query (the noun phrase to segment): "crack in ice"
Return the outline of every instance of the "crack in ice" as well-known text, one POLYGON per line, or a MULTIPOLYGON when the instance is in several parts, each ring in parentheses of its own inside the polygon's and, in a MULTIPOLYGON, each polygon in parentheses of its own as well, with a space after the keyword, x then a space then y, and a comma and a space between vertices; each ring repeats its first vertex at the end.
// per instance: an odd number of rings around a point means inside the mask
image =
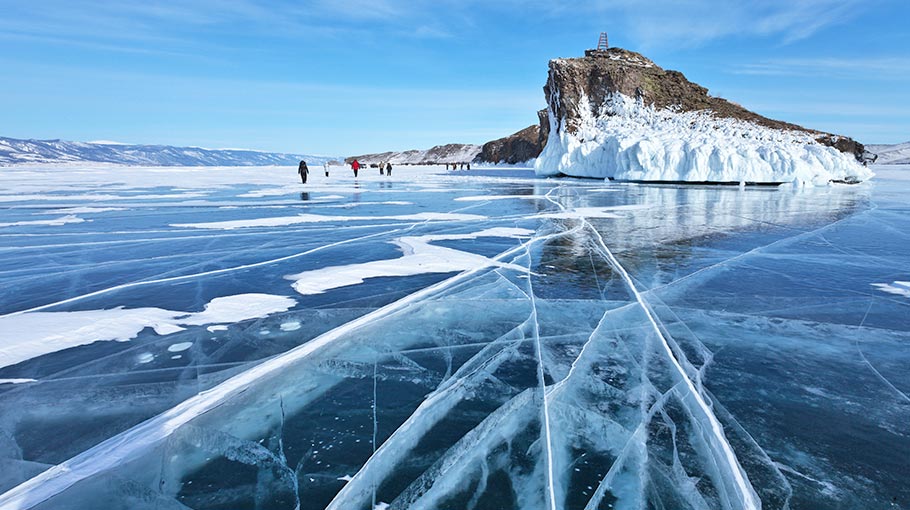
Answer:
MULTIPOLYGON (((645 314, 663 348, 668 359, 695 400, 702 415, 707 421, 715 441, 712 446, 720 449, 721 458, 725 461, 728 473, 733 477, 734 489, 741 507, 748 510, 759 510, 761 505, 757 495, 747 478, 723 432, 723 428, 705 400, 692 381, 677 357, 677 353, 670 345, 650 306, 635 285, 631 277, 606 244, 599 231, 584 217, 577 218, 595 235, 602 253, 613 269, 619 274, 645 314)), ((547 200, 564 210, 564 206, 549 196, 555 189, 546 195, 547 200)))
MULTIPOLYGON (((234 376, 215 387, 198 393, 170 409, 79 454, 0 494, 0 508, 6 506, 24 510, 35 506, 61 493, 77 483, 99 473, 111 470, 153 448, 195 418, 210 411, 241 392, 263 377, 276 373, 337 343, 346 335, 382 318, 397 315, 414 303, 434 295, 472 276, 487 268, 477 268, 466 271, 423 289, 327 332, 301 345, 234 376)), ((498 261, 526 251, 529 244, 540 242, 579 230, 580 226, 570 231, 532 238, 492 258, 498 261)))

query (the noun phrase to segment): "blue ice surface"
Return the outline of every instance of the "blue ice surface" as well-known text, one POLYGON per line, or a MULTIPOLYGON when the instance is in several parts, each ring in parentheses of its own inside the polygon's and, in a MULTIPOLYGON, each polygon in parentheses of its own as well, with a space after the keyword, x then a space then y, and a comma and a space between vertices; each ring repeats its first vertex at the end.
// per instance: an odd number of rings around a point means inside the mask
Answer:
POLYGON ((51 320, 68 312, 152 307, 189 313, 222 296, 256 293, 293 297, 294 308, 208 330, 203 324, 166 335, 147 328, 127 342, 102 341, 60 350, 0 368, 0 379, 35 379, 34 383, 0 384, 0 503, 49 508, 364 508, 388 502, 393 508, 872 508, 910 508, 906 477, 910 469, 910 298, 872 286, 910 280, 910 183, 897 169, 866 185, 800 189, 615 184, 581 179, 535 179, 529 171, 477 171, 436 174, 398 169, 395 179, 335 177, 301 186, 239 184, 205 189, 200 197, 171 187, 118 190, 116 198, 80 200, 79 194, 109 193, 109 188, 46 192, 62 198, 3 202, 0 233, 0 348, 13 343, 17 318, 41 311, 51 320), (472 234, 492 227, 528 228, 529 236, 441 240, 434 244, 511 263, 511 267, 380 277, 310 295, 295 294, 287 275, 401 257, 401 236, 472 234), (301 214, 359 217, 355 220, 222 230, 176 227, 172 225, 294 216, 301 214), (118 208, 114 211, 73 213, 85 222, 45 226, 30 221, 60 217, 66 207, 118 208), (378 219, 426 212, 472 214, 473 219, 434 221, 378 219), (608 207, 613 217, 539 216, 608 207), (257 368, 262 372, 231 392, 218 393, 257 368), (202 413, 181 408, 185 402, 212 402, 202 413), (288 186, 284 192, 256 194, 276 186, 288 186), (168 427, 178 410, 186 421, 168 427))

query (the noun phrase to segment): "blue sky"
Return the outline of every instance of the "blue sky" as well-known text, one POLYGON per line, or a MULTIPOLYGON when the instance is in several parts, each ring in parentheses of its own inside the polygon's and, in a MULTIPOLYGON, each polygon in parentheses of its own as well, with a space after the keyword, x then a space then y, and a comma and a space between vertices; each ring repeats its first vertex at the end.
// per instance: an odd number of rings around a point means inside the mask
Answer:
POLYGON ((716 94, 772 117, 851 136, 870 144, 910 141, 910 3, 905 0, 763 0, 759 2, 709 0, 591 1, 448 0, 176 1, 0 0, 0 66, 0 136, 246 148, 333 155, 427 147, 448 142, 482 143, 536 123, 536 110, 545 106, 542 88, 550 58, 577 56, 596 44, 599 31, 609 31, 611 44, 642 52, 664 68, 679 70, 716 94))

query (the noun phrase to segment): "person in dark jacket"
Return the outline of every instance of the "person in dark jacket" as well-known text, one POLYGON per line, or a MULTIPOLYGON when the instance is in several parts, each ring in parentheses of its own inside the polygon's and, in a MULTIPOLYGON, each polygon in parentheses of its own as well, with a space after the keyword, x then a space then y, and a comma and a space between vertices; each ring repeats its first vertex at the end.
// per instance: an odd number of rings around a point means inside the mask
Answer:
POLYGON ((301 160, 298 168, 298 172, 301 178, 302 183, 305 184, 307 181, 308 172, 308 168, 306 162, 301 160))
POLYGON ((392 170, 392 165, 389 161, 387 164, 386 162, 386 176, 391 176, 392 170))

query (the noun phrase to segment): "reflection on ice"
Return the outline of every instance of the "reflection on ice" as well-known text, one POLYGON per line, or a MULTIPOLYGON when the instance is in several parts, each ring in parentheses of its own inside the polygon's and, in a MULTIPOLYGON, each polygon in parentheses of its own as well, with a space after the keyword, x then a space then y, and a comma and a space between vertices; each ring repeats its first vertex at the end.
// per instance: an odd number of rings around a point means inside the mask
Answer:
MULTIPOLYGON (((12 307, 0 324, 19 324, 2 337, 28 340, 55 323, 31 318, 87 318, 53 334, 82 347, 40 355, 0 370, 0 508, 317 508, 762 509, 870 508, 910 499, 903 476, 909 469, 910 326, 905 321, 908 302, 899 296, 909 258, 908 211, 868 186, 803 190, 611 185, 598 182, 433 175, 402 169, 394 188, 366 177, 358 182, 357 217, 332 215, 338 205, 314 200, 352 181, 308 185, 305 211, 324 220, 295 226, 270 217, 259 198, 301 192, 300 187, 205 189, 213 200, 187 224, 187 210, 148 213, 133 208, 95 223, 130 221, 110 230, 137 234, 87 238, 77 249, 56 238, 7 237, 23 249, 0 251, 0 278, 50 311, 19 313, 12 307), (120 351, 112 341, 88 345, 100 317, 126 328, 108 339, 132 338, 135 348, 120 351), (80 257, 81 268, 58 269, 28 255, 41 252, 80 257), (62 295, 41 296, 38 275, 66 283, 62 295), (100 270, 123 263, 128 269, 155 268, 145 279, 100 270), (223 210, 224 196, 249 200, 249 206, 223 210), (256 313, 253 295, 269 296, 273 303, 256 313)), ((80 225, 62 225, 75 237, 80 225)))

